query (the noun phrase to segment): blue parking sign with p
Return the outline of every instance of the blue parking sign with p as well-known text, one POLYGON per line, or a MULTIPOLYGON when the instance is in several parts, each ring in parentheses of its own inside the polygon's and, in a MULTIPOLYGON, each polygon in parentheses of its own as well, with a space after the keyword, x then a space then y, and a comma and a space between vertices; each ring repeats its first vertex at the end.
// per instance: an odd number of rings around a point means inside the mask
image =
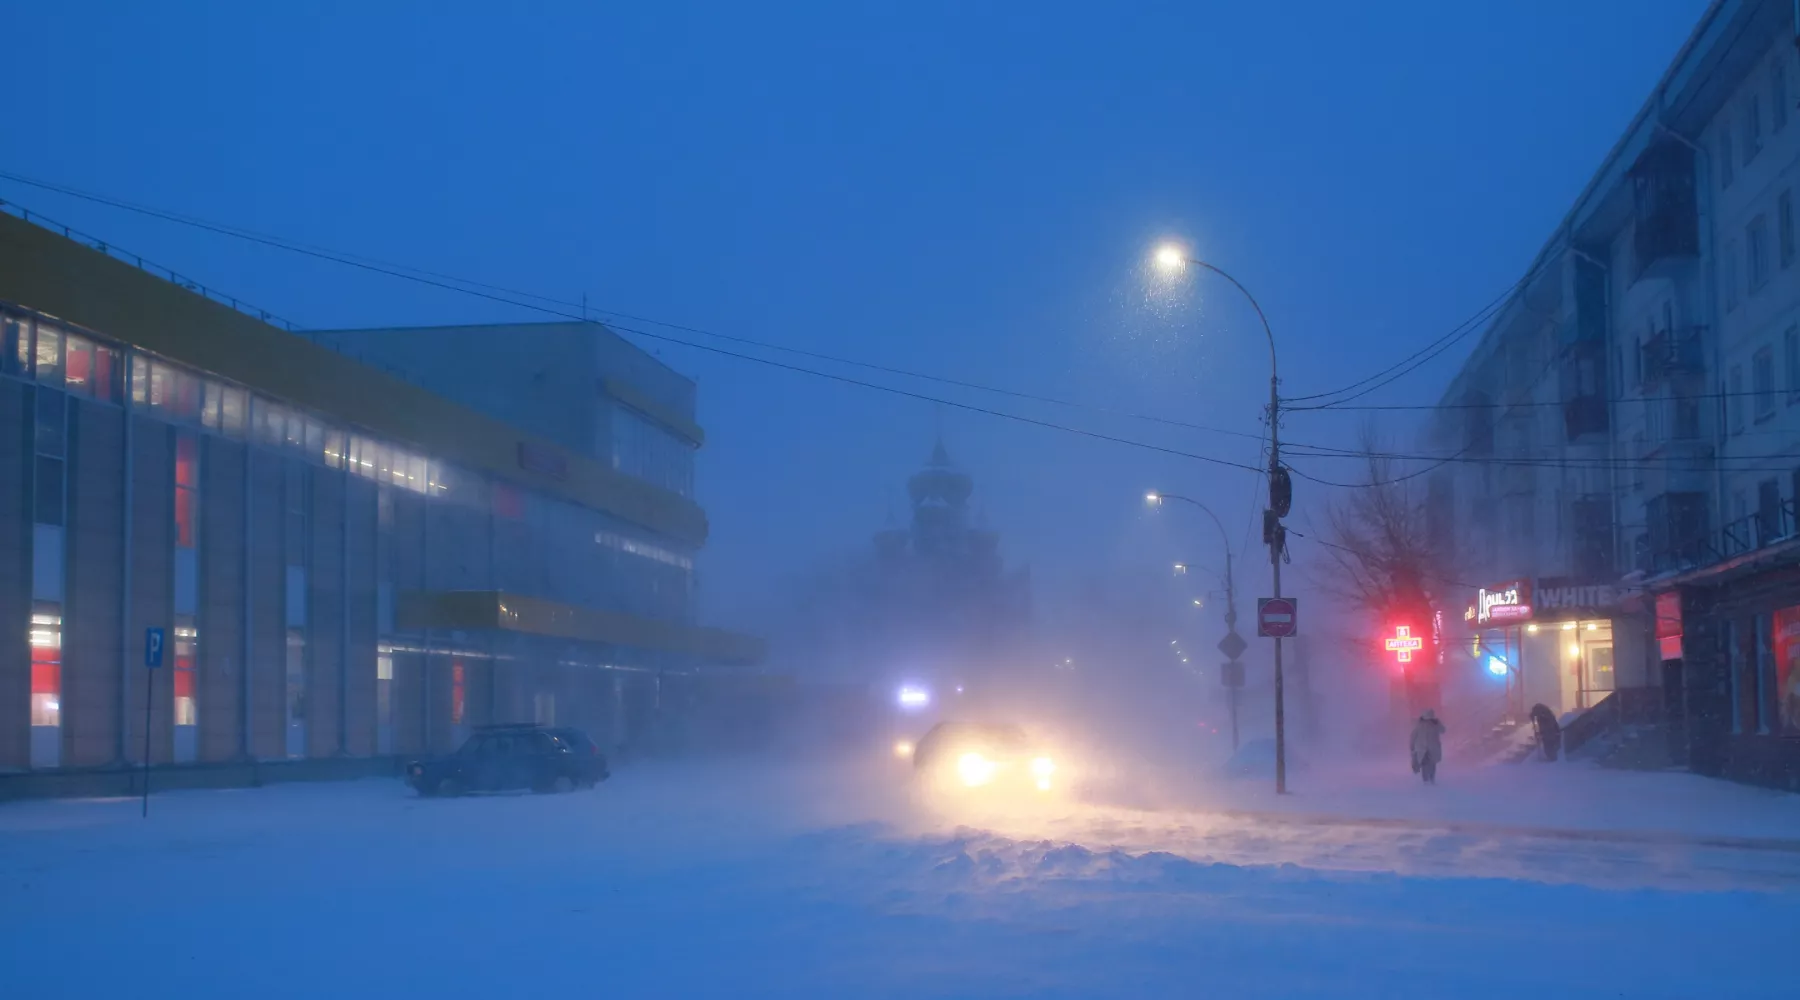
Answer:
POLYGON ((160 627, 150 627, 146 629, 145 642, 145 664, 147 668, 155 669, 162 666, 164 642, 164 629, 160 627))

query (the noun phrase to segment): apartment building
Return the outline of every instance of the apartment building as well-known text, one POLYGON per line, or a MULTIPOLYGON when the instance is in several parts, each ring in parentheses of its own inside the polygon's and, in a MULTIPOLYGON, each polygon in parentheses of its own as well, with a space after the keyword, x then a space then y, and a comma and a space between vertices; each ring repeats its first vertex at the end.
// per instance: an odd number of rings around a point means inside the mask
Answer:
MULTIPOLYGON (((1445 394, 1426 439, 1445 464, 1431 472, 1427 503, 1473 593, 1443 594, 1445 605, 1466 605, 1472 649, 1498 650, 1515 704, 1542 702, 1560 713, 1584 713, 1614 696, 1612 709, 1666 723, 1672 755, 1702 772, 1800 788, 1800 713, 1800 546, 1794 514, 1800 471, 1800 261, 1793 214, 1800 181, 1800 71, 1792 0, 1720 0, 1712 5, 1445 394), (1493 618, 1495 594, 1512 594, 1520 607, 1493 618)), ((1473 656, 1463 667, 1471 682, 1485 664, 1473 656)))

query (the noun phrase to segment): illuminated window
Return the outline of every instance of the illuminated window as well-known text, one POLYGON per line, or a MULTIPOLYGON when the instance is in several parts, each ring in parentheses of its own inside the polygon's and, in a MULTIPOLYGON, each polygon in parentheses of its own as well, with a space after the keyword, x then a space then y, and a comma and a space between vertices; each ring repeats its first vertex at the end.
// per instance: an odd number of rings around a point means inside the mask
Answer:
POLYGON ((176 544, 178 548, 193 549, 196 545, 196 523, 198 503, 198 442, 190 433, 177 436, 175 464, 175 492, 176 544))
POLYGON ((65 385, 69 392, 109 402, 117 402, 119 397, 117 381, 120 369, 118 352, 71 334, 65 343, 65 385))
POLYGON ((55 727, 60 725, 62 619, 60 604, 39 603, 34 605, 30 620, 29 638, 31 652, 30 705, 30 725, 55 727))
POLYGON ((200 423, 206 428, 216 431, 220 429, 222 414, 222 385, 203 379, 200 423))
POLYGON ((451 693, 451 724, 456 725, 462 725, 465 717, 465 668, 460 659, 452 662, 451 693))
POLYGON ((393 711, 392 692, 394 671, 392 654, 386 652, 378 654, 377 662, 376 706, 377 728, 377 751, 384 754, 393 752, 392 739, 393 711))
POLYGON ((173 651, 174 720, 176 726, 197 726, 196 680, 197 632, 193 617, 179 616, 175 620, 173 651))
POLYGON ((58 384, 63 381, 62 352, 63 335, 58 328, 39 322, 36 326, 35 359, 35 373, 38 381, 49 384, 58 384))
POLYGON ((245 390, 225 386, 220 393, 220 431, 229 437, 241 439, 246 436, 249 416, 249 400, 245 390))
POLYGON ((0 370, 8 374, 29 375, 31 356, 31 326, 28 320, 10 315, 0 315, 0 370))

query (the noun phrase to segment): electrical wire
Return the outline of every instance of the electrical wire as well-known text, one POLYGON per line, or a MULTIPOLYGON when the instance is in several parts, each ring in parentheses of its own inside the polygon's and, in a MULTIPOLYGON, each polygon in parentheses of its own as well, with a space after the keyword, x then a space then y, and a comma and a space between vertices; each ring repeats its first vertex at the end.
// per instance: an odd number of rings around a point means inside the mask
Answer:
MULTIPOLYGON (((637 328, 611 324, 609 329, 631 333, 641 337, 792 372, 810 375, 850 385, 1089 438, 1256 473, 1264 471, 1252 465, 1186 451, 959 401, 946 399, 835 373, 821 371, 637 328)), ((529 308, 570 319, 581 319, 578 315, 562 313, 551 307, 524 303, 492 292, 457 287, 429 277, 410 275, 374 264, 356 263, 357 267, 523 308, 529 308)))
POLYGON ((412 266, 325 248, 101 195, 0 170, 0 179, 273 248, 483 298, 560 317, 589 321, 589 315, 610 317, 723 341, 867 370, 1067 408, 1083 410, 1179 428, 1257 440, 1260 435, 1003 388, 825 353, 787 346, 588 305, 412 266), (581 310, 576 316, 567 310, 581 310))
POLYGON ((1375 374, 1336 391, 1295 397, 1283 401, 1296 403, 1336 396, 1344 398, 1310 406, 1296 406, 1295 410, 1308 410, 1338 408, 1342 403, 1358 398, 1387 385, 1422 366, 1474 332, 1485 328, 1488 321, 1505 309, 1506 304, 1551 265, 1547 259, 1510 286, 1499 295, 1441 337, 1391 366, 1375 374), (1360 388, 1354 395, 1344 395, 1360 388))

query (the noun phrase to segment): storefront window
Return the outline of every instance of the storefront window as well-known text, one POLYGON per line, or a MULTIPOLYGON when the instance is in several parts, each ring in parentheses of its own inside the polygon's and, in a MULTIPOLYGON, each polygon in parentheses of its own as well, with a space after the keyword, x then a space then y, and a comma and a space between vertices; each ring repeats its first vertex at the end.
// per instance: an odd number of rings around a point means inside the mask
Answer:
POLYGON ((30 724, 35 727, 56 727, 60 725, 61 668, 62 622, 60 605, 38 602, 33 608, 30 623, 29 638, 31 654, 30 693, 30 724))
POLYGON ((1776 611, 1773 616, 1774 687, 1777 703, 1779 732, 1784 735, 1800 735, 1800 605, 1776 611))

